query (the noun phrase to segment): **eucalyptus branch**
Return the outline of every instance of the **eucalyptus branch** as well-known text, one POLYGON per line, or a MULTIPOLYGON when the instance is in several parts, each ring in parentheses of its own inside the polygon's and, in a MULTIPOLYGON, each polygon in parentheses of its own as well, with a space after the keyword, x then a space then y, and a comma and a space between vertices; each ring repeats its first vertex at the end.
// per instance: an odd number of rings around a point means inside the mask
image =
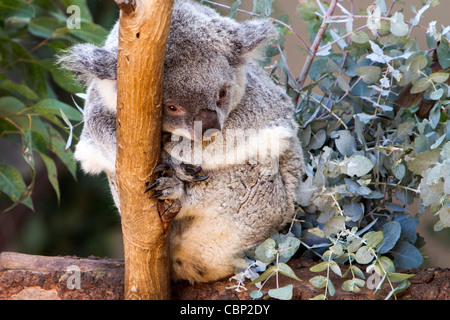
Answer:
MULTIPOLYGON (((286 28, 291 32, 296 35, 296 36, 302 43, 306 48, 310 52, 310 48, 306 42, 295 30, 292 26, 285 23, 277 19, 270 17, 267 18, 274 22, 281 25, 286 28)), ((208 0, 204 0, 202 1, 213 5, 219 7, 231 10, 231 6, 226 5, 212 1, 208 0)), ((258 17, 260 17, 260 15, 256 13, 240 9, 239 8, 235 11, 247 14, 251 16, 258 17)))
MULTIPOLYGON (((321 26, 311 47, 309 54, 306 59, 305 63, 296 84, 296 89, 300 91, 303 87, 305 82, 312 63, 318 51, 319 46, 322 40, 326 30, 328 26, 328 19, 332 16, 335 9, 337 5, 337 0, 332 0, 330 4, 329 8, 322 22, 321 26)), ((298 94, 297 97, 298 99, 298 94)))

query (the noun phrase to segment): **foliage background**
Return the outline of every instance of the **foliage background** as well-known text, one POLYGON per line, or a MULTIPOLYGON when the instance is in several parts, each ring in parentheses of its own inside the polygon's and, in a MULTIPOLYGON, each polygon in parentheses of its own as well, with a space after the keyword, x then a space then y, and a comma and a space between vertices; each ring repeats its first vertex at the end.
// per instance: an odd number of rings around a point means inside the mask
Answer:
MULTIPOLYGON (((78 170, 76 181, 61 161, 50 153, 57 166, 60 195, 58 202, 54 187, 49 182, 45 165, 39 156, 35 157, 36 179, 33 194, 34 212, 22 204, 7 212, 0 213, 0 250, 8 250, 34 254, 53 255, 105 256, 120 258, 122 254, 119 217, 115 213, 106 182, 106 177, 87 177, 78 170)), ((430 243, 439 238, 434 247, 440 246, 437 252, 429 251, 424 246, 421 250, 431 259, 426 259, 425 266, 449 266, 449 260, 442 259, 449 250, 450 240, 449 229, 444 230, 439 233, 433 232, 432 227, 436 219, 428 212, 421 216, 420 233, 430 243), (427 223, 426 217, 432 220, 427 223)), ((113 1, 61 1, 55 5, 63 16, 65 8, 70 2, 89 7, 93 22, 108 30, 117 17, 117 9, 113 1)), ((16 166, 29 184, 31 172, 23 157, 21 148, 8 140, 1 138, 0 143, 1 162, 16 166)), ((283 13, 289 13, 289 21, 298 33, 309 43, 307 32, 307 24, 301 20, 295 10, 300 1, 283 0, 272 3, 276 11, 271 15, 275 17, 283 13)), ((285 43, 287 63, 295 77, 299 74, 306 55, 299 48, 302 44, 291 34, 287 34, 285 43)), ((27 24, 40 18, 49 17, 47 12, 38 10, 29 22, 16 22, 17 28, 12 37, 25 38, 24 50, 29 50, 47 38, 49 30, 40 30, 45 33, 40 36, 36 29, 30 38, 22 32, 27 29, 27 24)), ((44 76, 52 90, 39 94, 41 99, 51 97, 73 106, 70 93, 60 88, 54 74, 47 72, 44 76)), ((68 45, 73 41, 84 41, 76 37, 72 39, 51 39, 50 43, 54 43, 54 47, 44 45, 32 53, 39 60, 52 59, 56 49, 68 45)), ((434 20, 445 22, 445 12, 450 10, 450 4, 442 2, 439 7, 430 9, 421 20, 421 24, 427 25, 429 21, 434 20)), ((2 75, 16 82, 20 82, 21 78, 17 71, 2 70, 2 75)), ((7 208, 12 204, 4 195, 0 195, 0 211, 7 208)), ((251 12, 253 1, 243 0, 240 8, 251 12)), ((357 9, 365 9, 372 1, 357 1, 357 9)), ((35 1, 36 6, 41 7, 49 6, 51 1, 35 1)), ((236 19, 247 19, 249 14, 237 12, 236 19)), ((10 90, 0 89, 0 98, 11 94, 10 90)), ((422 35, 417 37, 422 49, 427 44, 422 41, 424 33, 422 29, 422 35)), ((216 1, 230 6, 236 1, 216 1)), ((1 66, 5 65, 7 57, 2 53, 1 66)), ((8 41, 2 38, 0 43, 4 48, 8 41)), ((228 9, 220 9, 226 15, 230 14, 228 9)), ((350 2, 344 0, 341 5, 348 6, 350 2)), ((0 8, 3 18, 5 14, 4 6, 0 8)), ((415 1, 419 9, 422 1, 415 1)), ((80 128, 75 127, 75 136, 80 128)), ((0 5, 9 2, 1 0, 0 5)))

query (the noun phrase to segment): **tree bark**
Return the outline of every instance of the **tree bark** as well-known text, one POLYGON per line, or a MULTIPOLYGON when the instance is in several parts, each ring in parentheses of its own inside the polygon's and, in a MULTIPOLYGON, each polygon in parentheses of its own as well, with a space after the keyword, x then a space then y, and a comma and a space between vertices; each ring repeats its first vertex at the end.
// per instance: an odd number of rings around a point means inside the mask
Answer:
MULTIPOLYGON (((124 262, 120 260, 106 259, 92 257, 85 259, 74 257, 46 257, 7 252, 2 252, 0 256, 0 299, 37 299, 86 300, 125 299, 125 294, 123 289, 124 273, 124 262)), ((400 300, 450 300, 450 269, 422 269, 400 270, 404 273, 416 274, 408 280, 412 283, 409 288, 396 296, 400 300)), ((172 287, 172 298, 180 300, 252 300, 248 293, 257 289, 253 284, 240 292, 227 288, 233 286, 236 282, 225 279, 217 282, 203 284, 191 285, 186 282, 175 283, 172 287)), ((323 289, 316 289, 309 283, 309 279, 321 273, 313 273, 308 269, 317 263, 308 259, 292 259, 288 263, 302 282, 297 281, 283 276, 279 277, 279 286, 293 284, 293 300, 309 299, 323 292, 323 289)), ((385 285, 380 293, 374 295, 372 290, 365 287, 358 293, 345 292, 340 288, 344 280, 332 273, 331 278, 336 288, 335 296, 328 298, 334 300, 379 300, 384 299, 390 290, 389 284, 385 285)), ((268 290, 276 286, 274 279, 264 285, 264 290, 268 290)), ((366 274, 366 280, 371 275, 366 274)))
POLYGON ((125 299, 170 299, 169 235, 169 223, 161 220, 157 209, 156 200, 150 199, 144 194, 145 186, 155 178, 151 175, 159 160, 161 135, 161 110, 163 69, 167 38, 170 26, 173 0, 115 0, 121 9, 120 16, 118 63, 117 72, 118 102, 116 126, 117 130, 117 139, 116 180, 119 196, 124 246, 125 268, 125 299))

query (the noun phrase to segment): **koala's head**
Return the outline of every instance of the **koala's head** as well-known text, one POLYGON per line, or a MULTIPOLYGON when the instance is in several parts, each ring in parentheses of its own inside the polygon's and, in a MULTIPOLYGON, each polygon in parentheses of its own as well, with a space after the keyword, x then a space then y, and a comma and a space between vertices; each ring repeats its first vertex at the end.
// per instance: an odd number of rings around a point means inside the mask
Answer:
MULTIPOLYGON (((246 80, 243 68, 252 57, 252 53, 265 42, 276 36, 276 30, 268 20, 250 20, 243 23, 221 16, 215 11, 202 5, 186 0, 176 0, 174 6, 165 59, 163 85, 163 131, 171 133, 177 132, 191 139, 200 140, 203 135, 207 135, 217 130, 222 130, 229 114, 238 104, 244 93, 246 80)), ((66 67, 78 74, 89 83, 91 78, 108 79, 115 79, 116 71, 118 27, 116 24, 102 49, 88 44, 75 46, 69 55, 60 59, 66 67)))
POLYGON ((276 32, 272 24, 266 20, 252 20, 242 23, 238 23, 234 20, 220 16, 217 12, 204 6, 186 1, 179 1, 173 11, 171 28, 168 40, 165 62, 163 100, 163 130, 169 132, 181 129, 188 130, 190 138, 198 140, 216 130, 222 130, 229 114, 238 104, 244 93, 246 82, 245 74, 242 68, 252 57, 252 53, 267 40, 275 36, 276 32), (197 126, 201 121, 201 127, 197 126))

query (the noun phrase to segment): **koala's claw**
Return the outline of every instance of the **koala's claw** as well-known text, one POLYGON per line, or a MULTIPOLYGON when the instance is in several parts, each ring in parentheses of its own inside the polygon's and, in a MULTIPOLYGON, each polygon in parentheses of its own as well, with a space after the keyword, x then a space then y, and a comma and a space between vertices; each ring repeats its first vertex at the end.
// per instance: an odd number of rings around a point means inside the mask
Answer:
POLYGON ((195 175, 201 172, 202 170, 201 166, 196 166, 182 163, 180 166, 183 170, 185 174, 190 175, 195 175))
POLYGON ((158 198, 163 195, 163 192, 162 191, 159 191, 155 192, 151 197, 150 195, 149 199, 158 198))
POLYGON ((155 182, 150 185, 145 189, 144 193, 146 193, 158 186, 159 182, 157 179, 155 182))
POLYGON ((160 164, 158 165, 157 165, 153 171, 153 175, 154 174, 165 171, 169 170, 171 167, 167 164, 160 164))
POLYGON ((154 182, 145 189, 145 192, 149 192, 150 190, 154 190, 154 193, 148 198, 151 199, 155 198, 162 199, 178 199, 182 197, 184 193, 184 183, 179 178, 175 177, 160 177, 154 182))
POLYGON ((192 181, 199 182, 207 180, 210 176, 211 175, 208 175, 204 176, 196 176, 192 178, 192 181))

